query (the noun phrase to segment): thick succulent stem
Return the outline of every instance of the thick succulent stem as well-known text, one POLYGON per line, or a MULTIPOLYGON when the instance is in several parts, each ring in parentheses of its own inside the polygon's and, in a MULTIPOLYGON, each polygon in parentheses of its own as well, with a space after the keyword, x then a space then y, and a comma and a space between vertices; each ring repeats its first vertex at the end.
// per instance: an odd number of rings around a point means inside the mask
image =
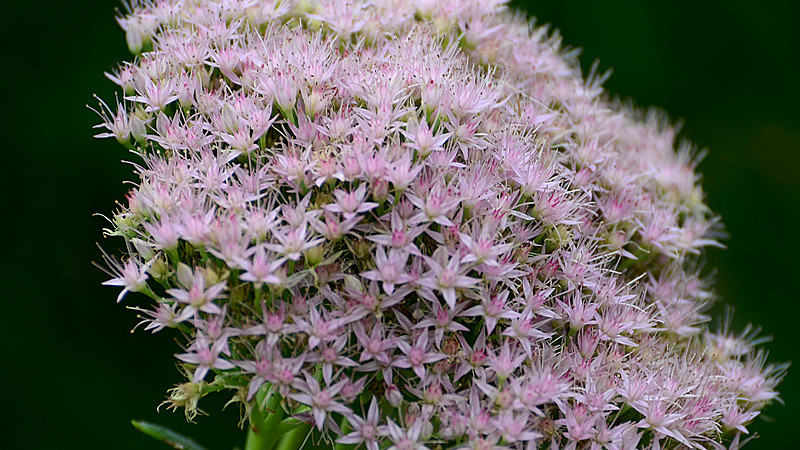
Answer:
POLYGON ((245 445, 245 450, 272 450, 276 443, 283 434, 277 432, 277 426, 283 417, 283 411, 280 407, 281 397, 278 393, 274 392, 270 394, 268 385, 265 385, 256 395, 255 403, 250 416, 250 425, 247 438, 245 445), (262 410, 261 406, 266 399, 267 406, 262 410))
POLYGON ((277 445, 276 450, 297 450, 301 449, 311 429, 311 424, 303 423, 286 433, 277 445))

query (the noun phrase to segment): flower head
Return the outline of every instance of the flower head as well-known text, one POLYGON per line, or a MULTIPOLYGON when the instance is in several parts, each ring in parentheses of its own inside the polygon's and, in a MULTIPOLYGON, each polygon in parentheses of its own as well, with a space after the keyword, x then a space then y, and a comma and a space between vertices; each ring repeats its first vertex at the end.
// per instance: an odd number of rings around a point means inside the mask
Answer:
POLYGON ((136 0, 119 20, 135 58, 108 77, 122 88, 122 101, 100 105, 102 136, 115 138, 137 153, 136 182, 108 232, 127 241, 122 262, 107 256, 111 279, 103 284, 122 288, 118 301, 129 293, 144 292, 152 301, 142 321, 151 332, 180 328, 183 349, 176 355, 189 380, 167 402, 192 412, 205 393, 226 388, 255 417, 265 410, 262 400, 270 395, 269 413, 288 415, 282 425, 313 424, 326 442, 403 450, 432 448, 511 449, 553 448, 630 449, 643 443, 661 449, 736 445, 760 410, 774 399, 786 366, 768 364, 751 328, 739 335, 706 324, 711 285, 697 270, 696 258, 713 240, 718 221, 703 204, 691 154, 674 146, 674 130, 658 117, 644 115, 609 100, 596 80, 586 81, 558 39, 509 11, 503 0, 282 0, 136 0), (201 389, 213 374, 213 389, 201 389))

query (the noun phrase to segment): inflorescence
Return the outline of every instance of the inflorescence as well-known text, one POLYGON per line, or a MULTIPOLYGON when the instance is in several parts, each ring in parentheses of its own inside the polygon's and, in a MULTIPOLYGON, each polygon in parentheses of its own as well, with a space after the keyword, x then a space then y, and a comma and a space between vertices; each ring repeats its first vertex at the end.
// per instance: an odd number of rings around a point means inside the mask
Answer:
POLYGON ((114 137, 136 154, 136 181, 107 233, 125 239, 124 258, 106 257, 114 286, 149 296, 154 301, 139 309, 145 330, 177 329, 184 343, 176 357, 188 381, 173 388, 166 403, 194 418, 201 396, 218 391, 231 392, 247 417, 272 417, 275 440, 292 427, 314 428, 311 439, 341 448, 392 449, 454 448, 463 449, 648 449, 736 447, 750 422, 774 398, 785 367, 767 364, 751 328, 737 335, 724 325, 714 332, 706 325, 712 287, 697 268, 703 247, 716 244, 717 220, 704 204, 691 145, 675 145, 675 131, 659 113, 642 114, 606 98, 597 73, 583 79, 573 52, 562 49, 557 35, 536 27, 497 0, 149 0, 133 2, 119 20, 135 58, 109 76, 123 91, 115 106, 101 103, 103 137, 114 137))

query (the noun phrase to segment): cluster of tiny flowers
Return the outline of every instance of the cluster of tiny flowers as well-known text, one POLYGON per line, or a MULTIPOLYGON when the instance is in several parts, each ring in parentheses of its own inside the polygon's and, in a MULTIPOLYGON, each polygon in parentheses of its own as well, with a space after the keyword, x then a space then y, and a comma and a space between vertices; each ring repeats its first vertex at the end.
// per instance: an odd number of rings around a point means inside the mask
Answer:
POLYGON ((737 448, 760 410, 774 398, 784 367, 767 364, 751 329, 736 335, 724 324, 712 332, 705 314, 712 296, 708 280, 698 275, 701 249, 715 243, 716 219, 704 205, 691 147, 675 145, 675 132, 658 114, 641 114, 606 99, 596 73, 584 80, 571 53, 545 28, 535 28, 497 0, 146 0, 134 2, 119 20, 135 58, 108 76, 122 91, 115 105, 100 104, 102 137, 114 137, 136 154, 136 181, 107 233, 124 238, 126 251, 122 258, 107 257, 114 286, 152 298, 151 304, 138 306, 145 330, 175 329, 183 341, 177 359, 188 380, 172 389, 166 403, 193 418, 203 395, 227 389, 248 415, 258 410, 312 425, 323 442, 369 449, 606 449, 737 448))

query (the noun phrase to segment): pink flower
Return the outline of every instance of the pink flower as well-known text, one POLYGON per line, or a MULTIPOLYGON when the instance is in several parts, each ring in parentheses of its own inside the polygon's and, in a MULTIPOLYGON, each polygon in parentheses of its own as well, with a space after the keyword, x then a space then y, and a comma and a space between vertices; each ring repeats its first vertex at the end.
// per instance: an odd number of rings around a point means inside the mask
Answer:
POLYGON ((104 253, 104 258, 110 267, 109 274, 115 277, 104 282, 102 284, 108 286, 122 286, 123 288, 117 298, 117 302, 121 302, 128 292, 140 292, 148 289, 147 284, 148 275, 147 274, 149 267, 155 261, 151 260, 144 264, 134 259, 130 259, 121 264, 104 253))
POLYGON ((430 187, 430 191, 423 193, 424 197, 409 193, 406 194, 408 199, 421 211, 416 217, 421 221, 432 221, 444 226, 453 226, 454 224, 448 217, 459 204, 459 200, 453 191, 447 187, 439 184, 430 187))
POLYGON ((206 278, 202 270, 193 270, 188 266, 182 263, 178 265, 178 278, 182 288, 169 289, 165 291, 179 302, 187 304, 190 309, 196 312, 201 311, 214 314, 220 314, 222 311, 213 301, 221 297, 222 292, 227 288, 227 283, 223 281, 207 287, 206 278))
POLYGON ((381 419, 377 402, 374 396, 370 403, 367 415, 363 418, 357 415, 353 415, 348 418, 353 431, 339 438, 336 442, 344 444, 359 444, 364 443, 367 450, 379 450, 379 438, 387 433, 385 426, 379 425, 381 419))
POLYGON ((266 248, 283 256, 291 260, 295 261, 299 260, 303 252, 323 242, 324 238, 315 238, 311 239, 308 235, 308 227, 306 223, 302 223, 299 227, 295 228, 281 227, 283 228, 276 228, 273 232, 273 236, 277 239, 278 243, 270 244, 265 244, 266 248))
POLYGON ((375 269, 361 273, 361 276, 368 279, 382 282, 384 290, 388 295, 392 295, 396 284, 401 284, 406 283, 412 279, 405 271, 405 265, 409 255, 394 249, 390 249, 388 255, 382 246, 378 246, 375 255, 375 269))
POLYGON ((419 249, 414 242, 415 238, 425 231, 426 226, 417 226, 402 219, 396 211, 391 215, 391 230, 385 230, 388 232, 379 234, 367 236, 368 239, 385 247, 391 247, 415 255, 421 255, 419 249))
POLYGON ((393 444, 388 450, 427 450, 428 448, 420 442, 420 440, 423 424, 421 421, 417 421, 411 426, 406 428, 402 428, 396 424, 390 419, 388 419, 387 429, 389 438, 393 444))
POLYGON ((189 348, 190 352, 176 355, 177 358, 188 363, 197 365, 193 378, 193 382, 198 382, 204 379, 210 369, 228 370, 235 367, 232 363, 220 357, 222 351, 224 346, 224 341, 211 341, 202 334, 198 333, 195 340, 189 348))
POLYGON ((178 312, 179 303, 175 302, 171 304, 161 303, 156 306, 154 310, 148 310, 136 307, 130 308, 139 311, 144 312, 148 317, 139 316, 142 320, 136 325, 146 324, 144 329, 149 330, 153 333, 160 331, 166 327, 175 327, 177 324, 185 321, 192 317, 193 313, 192 308, 182 308, 178 312))
POLYGON ((430 269, 417 283, 426 288, 439 291, 442 295, 445 301, 451 308, 455 308, 456 300, 456 288, 462 289, 469 288, 477 284, 479 280, 464 275, 467 269, 461 266, 459 254, 448 256, 447 251, 441 248, 434 253, 433 257, 422 256, 430 269))
POLYGON ((378 204, 373 202, 365 202, 367 184, 360 184, 358 188, 352 192, 346 192, 342 190, 335 190, 333 194, 336 200, 334 204, 325 205, 324 208, 329 211, 334 212, 343 213, 346 219, 351 219, 356 214, 368 211, 378 206, 378 204))
POLYGON ((344 386, 344 382, 340 382, 326 388, 322 389, 319 383, 307 373, 304 373, 305 380, 295 383, 300 392, 294 394, 290 394, 289 398, 311 407, 315 424, 318 430, 322 430, 326 423, 326 420, 330 420, 329 413, 350 414, 350 410, 345 406, 335 401, 335 397, 344 386))
POLYGON ((426 370, 425 365, 433 363, 446 357, 445 355, 434 351, 431 351, 428 346, 428 335, 427 331, 421 332, 412 346, 405 342, 401 341, 397 343, 398 347, 405 355, 397 360, 393 365, 403 368, 411 368, 417 376, 422 380, 425 376, 426 370))
POLYGON ((442 133, 434 136, 433 132, 428 125, 427 120, 421 120, 418 123, 414 132, 406 131, 402 133, 409 138, 408 146, 418 152, 421 158, 427 158, 432 152, 443 149, 443 145, 450 137, 452 133, 442 133))
POLYGON ((284 266, 285 258, 270 259, 267 255, 266 251, 263 246, 255 248, 252 260, 239 259, 239 265, 246 271, 240 277, 241 280, 252 282, 254 286, 258 289, 264 284, 279 285, 283 284, 285 276, 280 275, 279 270, 284 266))

